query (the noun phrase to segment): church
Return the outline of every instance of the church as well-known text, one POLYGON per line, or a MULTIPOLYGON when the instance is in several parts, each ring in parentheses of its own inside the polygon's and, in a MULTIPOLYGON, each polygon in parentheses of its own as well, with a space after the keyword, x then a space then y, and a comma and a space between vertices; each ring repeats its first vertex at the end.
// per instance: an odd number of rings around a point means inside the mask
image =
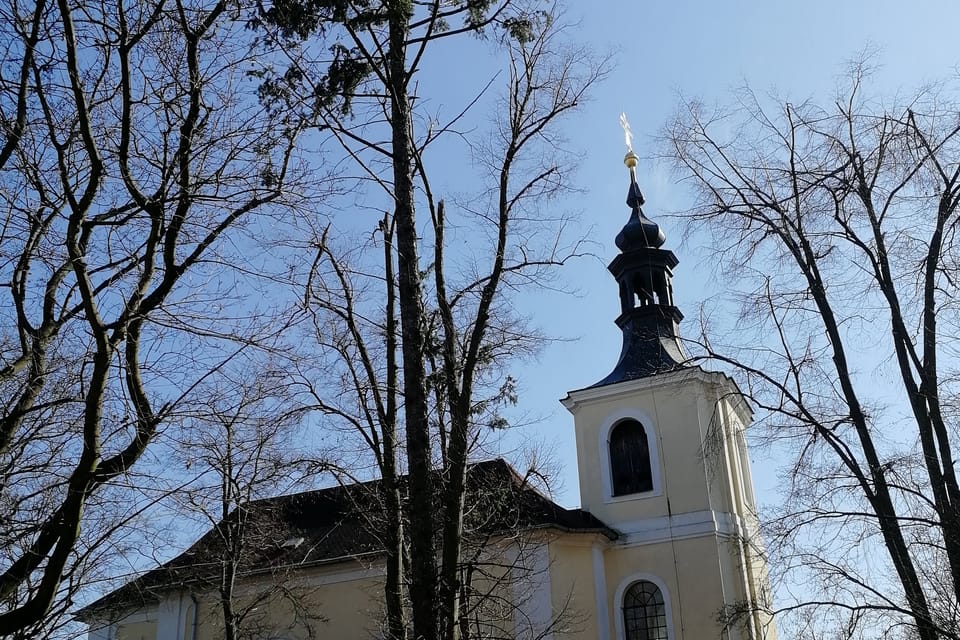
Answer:
MULTIPOLYGON (((576 440, 581 508, 567 510, 540 493, 503 460, 474 463, 467 478, 472 490, 497 499, 476 502, 480 520, 472 531, 486 542, 474 557, 487 568, 476 583, 486 585, 485 598, 477 599, 475 631, 463 634, 471 637, 558 640, 776 640, 744 433, 751 420, 750 408, 730 377, 691 364, 679 336, 680 313, 673 300, 671 278, 678 261, 659 226, 643 214, 644 199, 636 180, 637 157, 632 151, 624 158, 630 174, 628 194, 629 219, 615 239, 620 252, 608 266, 619 287, 621 313, 616 321, 623 334, 622 351, 610 374, 594 384, 568 393, 562 402, 571 415, 576 440)), ((250 506, 251 523, 269 520, 269 539, 255 544, 240 573, 250 616, 259 616, 263 639, 380 638, 383 567, 375 528, 366 526, 364 500, 376 493, 376 482, 330 488, 258 501, 250 506)), ((216 534, 212 530, 180 556, 83 608, 78 617, 89 625, 89 640, 203 640, 224 637, 218 613, 216 534)))

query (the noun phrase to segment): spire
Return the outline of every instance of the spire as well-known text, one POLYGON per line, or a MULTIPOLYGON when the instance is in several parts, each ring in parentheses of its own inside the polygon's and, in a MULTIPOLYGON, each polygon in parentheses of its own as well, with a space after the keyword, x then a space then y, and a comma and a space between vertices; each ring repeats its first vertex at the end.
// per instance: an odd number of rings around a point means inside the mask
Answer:
POLYGON ((631 209, 631 214, 628 221, 615 238, 616 245, 623 252, 644 248, 660 248, 665 242, 666 238, 658 224, 645 217, 641 208, 645 201, 636 179, 636 166, 638 158, 632 150, 626 154, 624 161, 630 172, 630 183, 626 203, 631 209))
POLYGON ((601 386, 645 377, 683 367, 687 357, 680 341, 678 325, 683 316, 673 303, 672 270, 679 262, 673 252, 661 248, 667 239, 659 225, 645 216, 641 208, 645 201, 636 180, 637 155, 632 150, 629 128, 624 116, 620 117, 626 133, 628 152, 623 160, 630 173, 630 183, 626 202, 631 211, 627 222, 616 237, 615 242, 621 252, 607 267, 618 283, 622 314, 615 321, 623 333, 623 344, 619 360, 611 373, 593 386, 601 386))

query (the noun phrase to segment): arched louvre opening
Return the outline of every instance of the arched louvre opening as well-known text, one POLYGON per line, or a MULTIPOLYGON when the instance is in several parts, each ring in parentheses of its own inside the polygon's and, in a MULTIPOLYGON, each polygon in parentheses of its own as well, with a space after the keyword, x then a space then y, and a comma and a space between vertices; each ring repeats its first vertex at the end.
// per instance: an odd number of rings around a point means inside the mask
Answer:
POLYGON ((616 496, 652 491, 653 485, 648 438, 643 426, 635 420, 626 420, 616 424, 610 435, 609 444, 610 461, 612 480, 612 494, 616 496))
POLYGON ((625 592, 622 607, 624 622, 624 628, 625 640, 668 640, 668 631, 665 606, 663 596, 660 590, 654 583, 647 581, 639 581, 632 584, 625 592))

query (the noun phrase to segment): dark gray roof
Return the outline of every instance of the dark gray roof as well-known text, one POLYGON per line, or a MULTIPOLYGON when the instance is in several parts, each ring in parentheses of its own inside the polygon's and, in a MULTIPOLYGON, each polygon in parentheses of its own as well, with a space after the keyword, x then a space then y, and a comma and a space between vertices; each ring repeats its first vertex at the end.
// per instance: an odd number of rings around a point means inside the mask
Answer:
MULTIPOLYGON (((243 575, 346 561, 380 553, 383 547, 380 541, 382 520, 378 503, 381 482, 371 481, 258 500, 246 506, 245 551, 241 558, 239 572, 243 575)), ((565 509, 534 489, 503 459, 474 463, 468 470, 468 495, 465 519, 467 529, 485 536, 511 531, 543 528, 574 532, 598 532, 613 540, 617 534, 594 516, 579 509, 565 509)), ((136 607, 155 601, 165 592, 183 587, 216 588, 220 574, 220 554, 223 544, 218 527, 214 527, 182 554, 84 607, 77 615, 82 619, 93 617, 99 612, 136 607)), ((240 514, 235 510, 230 517, 235 523, 240 514)))
POLYGON ((608 269, 617 281, 622 314, 615 320, 621 330, 623 342, 619 358, 612 372, 590 387, 599 387, 642 378, 687 367, 689 360, 679 336, 679 324, 684 315, 674 306, 671 281, 673 268, 677 266, 678 260, 672 251, 661 248, 666 239, 658 224, 645 216, 641 207, 644 201, 631 168, 631 180, 627 200, 631 213, 627 223, 614 240, 621 251, 608 265, 608 269))

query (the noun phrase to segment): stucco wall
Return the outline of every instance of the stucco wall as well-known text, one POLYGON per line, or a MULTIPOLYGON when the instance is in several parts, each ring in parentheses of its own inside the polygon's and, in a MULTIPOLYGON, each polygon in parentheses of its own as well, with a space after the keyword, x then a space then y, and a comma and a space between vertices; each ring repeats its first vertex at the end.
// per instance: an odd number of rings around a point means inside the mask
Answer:
POLYGON ((595 613, 597 602, 594 575, 593 546, 600 543, 600 536, 579 536, 559 536, 550 543, 550 574, 551 602, 554 614, 560 617, 556 637, 573 640, 591 640, 597 638, 597 621, 595 613))
MULTIPOLYGON (((236 600, 240 608, 256 601, 256 608, 248 616, 248 624, 276 633, 277 637, 298 640, 309 637, 366 639, 379 637, 383 620, 382 565, 369 566, 347 560, 332 566, 288 573, 278 584, 265 574, 241 582, 236 588, 236 600), (313 635, 308 632, 306 624, 312 625, 313 635)), ((481 607, 484 621, 477 629, 489 636, 527 638, 539 637, 554 621, 554 616, 566 611, 558 595, 558 606, 554 609, 551 588, 554 565, 547 542, 556 536, 541 532, 526 540, 509 539, 491 542, 481 553, 473 582, 476 598, 470 605, 481 607)), ((129 623, 120 622, 102 632, 91 629, 90 637, 105 640, 217 640, 223 639, 222 615, 216 591, 169 594, 147 617, 144 610, 133 613, 129 623), (194 601, 199 607, 194 618, 194 601)), ((591 600, 588 558, 572 564, 564 556, 559 562, 568 576, 565 580, 587 591, 575 599, 588 610, 591 600), (588 572, 583 580, 573 574, 580 569, 588 572)), ((558 632, 567 627, 570 618, 563 614, 558 627, 558 632)))
POLYGON ((582 507, 611 525, 667 515, 708 510, 739 513, 730 482, 737 476, 737 470, 730 470, 726 448, 734 423, 731 418, 735 412, 720 394, 725 390, 711 374, 680 373, 572 393, 565 403, 574 415, 582 507), (613 497, 610 490, 608 441, 610 429, 619 421, 629 417, 638 420, 645 427, 653 465, 654 490, 647 494, 613 497))
MULTIPOLYGON (((239 582, 236 589, 236 601, 240 607, 253 606, 248 616, 248 624, 294 639, 309 637, 307 626, 312 626, 316 635, 323 637, 353 638, 376 637, 382 617, 382 567, 348 561, 330 566, 287 573, 278 583, 265 574, 239 582)), ((193 593, 171 593, 157 606, 149 608, 156 612, 149 616, 146 610, 131 612, 126 621, 122 618, 110 628, 98 628, 104 625, 91 625, 90 638, 100 640, 218 640, 223 638, 222 616, 216 591, 193 593)))
POLYGON ((117 639, 128 640, 154 640, 156 637, 156 623, 144 621, 122 624, 120 625, 117 634, 117 639))
MULTIPOLYGON (((693 369, 571 393, 563 402, 574 416, 582 506, 622 534, 619 540, 601 550, 607 621, 597 623, 598 638, 622 638, 621 595, 630 582, 641 579, 661 585, 669 604, 673 638, 719 638, 723 630, 718 618, 725 606, 741 603, 762 591, 766 581, 761 559, 740 542, 742 535, 756 536, 753 496, 743 432, 751 417, 734 386, 723 375, 693 369), (654 491, 630 496, 611 496, 608 442, 611 427, 624 418, 638 419, 647 432, 654 478, 654 491)), ((748 636, 739 629, 730 629, 730 640, 748 636)))

